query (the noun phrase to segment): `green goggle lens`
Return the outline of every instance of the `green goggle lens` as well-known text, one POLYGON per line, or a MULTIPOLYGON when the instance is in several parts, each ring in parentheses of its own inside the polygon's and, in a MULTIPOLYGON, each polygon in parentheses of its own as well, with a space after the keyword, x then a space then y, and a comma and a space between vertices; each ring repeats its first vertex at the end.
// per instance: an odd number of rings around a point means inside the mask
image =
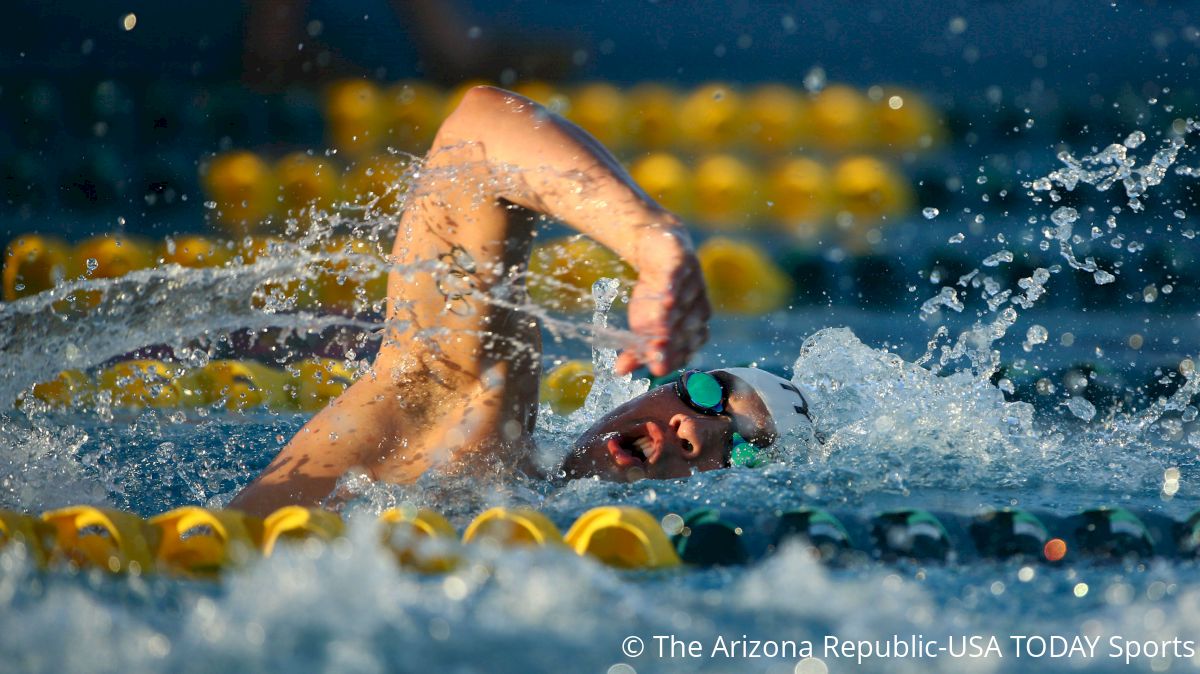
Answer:
POLYGON ((685 384, 688 395, 695 404, 708 409, 719 409, 721 405, 724 395, 722 388, 718 380, 710 374, 703 372, 693 372, 687 378, 685 384))
MULTIPOLYGON (((695 410, 705 414, 724 414, 725 392, 719 380, 707 372, 696 370, 686 370, 675 383, 676 392, 683 401, 695 410)), ((732 436, 729 465, 752 468, 760 467, 767 463, 767 459, 760 449, 748 441, 735 431, 732 436)))
POLYGON ((760 453, 760 449, 747 441, 739 434, 735 432, 732 438, 732 447, 729 462, 731 466, 739 466, 751 468, 759 467, 765 464, 766 462, 760 453))

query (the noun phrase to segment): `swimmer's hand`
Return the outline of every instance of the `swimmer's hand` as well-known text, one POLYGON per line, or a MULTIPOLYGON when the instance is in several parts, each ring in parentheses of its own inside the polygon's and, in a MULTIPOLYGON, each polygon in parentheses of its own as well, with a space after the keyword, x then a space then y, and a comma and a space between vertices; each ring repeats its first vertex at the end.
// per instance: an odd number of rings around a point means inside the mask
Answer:
POLYGON ((654 376, 663 376, 683 366, 691 355, 706 342, 711 311, 700 266, 686 230, 679 226, 649 225, 636 230, 636 253, 632 261, 639 274, 628 307, 629 326, 640 341, 620 354, 614 367, 618 374, 629 374, 641 364, 645 364, 654 376))

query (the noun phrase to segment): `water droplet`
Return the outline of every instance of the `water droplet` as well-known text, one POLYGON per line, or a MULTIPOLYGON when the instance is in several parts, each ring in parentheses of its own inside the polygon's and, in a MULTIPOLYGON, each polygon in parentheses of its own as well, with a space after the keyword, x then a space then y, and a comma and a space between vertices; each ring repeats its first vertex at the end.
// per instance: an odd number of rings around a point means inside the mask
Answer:
POLYGON ((1073 415, 1082 420, 1087 421, 1091 421, 1096 414, 1096 410, 1093 404, 1081 397, 1073 397, 1068 399, 1067 406, 1073 415))

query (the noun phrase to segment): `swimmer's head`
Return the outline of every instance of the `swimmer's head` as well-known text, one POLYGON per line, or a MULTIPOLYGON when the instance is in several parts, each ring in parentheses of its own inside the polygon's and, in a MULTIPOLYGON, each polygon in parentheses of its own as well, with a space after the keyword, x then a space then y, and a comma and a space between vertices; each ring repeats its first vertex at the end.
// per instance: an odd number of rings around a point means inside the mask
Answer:
POLYGON ((613 481, 634 481, 645 478, 664 479, 687 477, 696 473, 730 466, 736 435, 757 448, 769 447, 781 435, 802 424, 810 424, 805 397, 787 380, 755 368, 733 368, 708 372, 720 383, 721 414, 706 413, 684 400, 687 396, 675 382, 660 386, 624 404, 602 417, 577 440, 563 467, 569 478, 596 477, 613 481))

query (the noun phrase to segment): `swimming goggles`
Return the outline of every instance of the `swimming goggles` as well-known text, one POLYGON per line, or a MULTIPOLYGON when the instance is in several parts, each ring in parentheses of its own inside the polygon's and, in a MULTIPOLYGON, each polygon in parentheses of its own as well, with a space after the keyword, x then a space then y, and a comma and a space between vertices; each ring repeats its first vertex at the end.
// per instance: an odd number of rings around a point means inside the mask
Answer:
MULTIPOLYGON (((675 391, 680 400, 699 413, 713 416, 726 414, 726 403, 728 395, 720 381, 710 373, 698 370, 684 370, 674 382, 675 391)), ((732 436, 732 444, 728 462, 730 466, 757 467, 764 465, 766 461, 759 449, 735 431, 732 436)))

